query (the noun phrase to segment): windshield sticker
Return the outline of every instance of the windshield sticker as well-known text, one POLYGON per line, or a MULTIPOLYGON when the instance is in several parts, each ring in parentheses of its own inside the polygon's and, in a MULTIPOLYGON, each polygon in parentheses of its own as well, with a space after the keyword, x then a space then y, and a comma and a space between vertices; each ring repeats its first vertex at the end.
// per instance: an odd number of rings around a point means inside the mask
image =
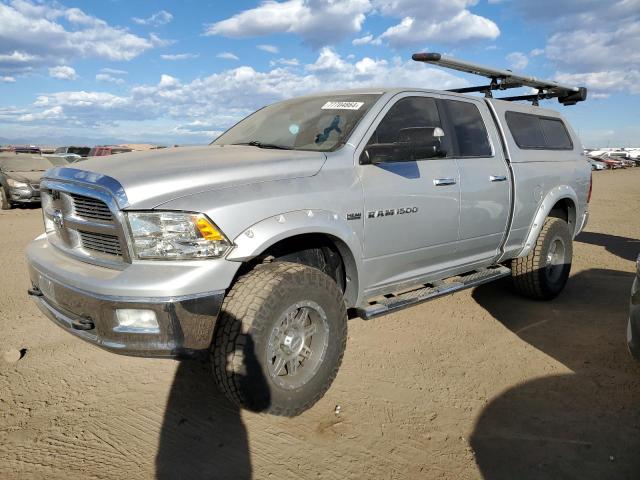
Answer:
POLYGON ((299 126, 296 124, 291 124, 289 127, 289 132, 293 135, 295 135, 299 133, 299 126))
POLYGON ((364 104, 364 102, 342 101, 328 101, 320 108, 324 110, 329 110, 329 109, 333 110, 337 109, 340 110, 357 110, 361 108, 364 104))

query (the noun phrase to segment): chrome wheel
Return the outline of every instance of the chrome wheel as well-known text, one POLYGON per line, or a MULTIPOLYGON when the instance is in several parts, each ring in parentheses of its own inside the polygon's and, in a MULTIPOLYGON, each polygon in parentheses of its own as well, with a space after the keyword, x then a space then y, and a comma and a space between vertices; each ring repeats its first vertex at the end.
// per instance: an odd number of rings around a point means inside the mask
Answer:
POLYGON ((321 365, 327 350, 329 335, 329 326, 325 312, 318 304, 312 301, 301 301, 288 308, 277 321, 269 337, 267 352, 267 364, 270 377, 279 386, 286 389, 295 389, 301 387, 313 378, 321 365))
POLYGON ((559 280, 562 275, 565 263, 565 248, 564 241, 559 237, 555 237, 551 242, 547 256, 547 265, 545 271, 547 278, 550 282, 555 282, 559 280))

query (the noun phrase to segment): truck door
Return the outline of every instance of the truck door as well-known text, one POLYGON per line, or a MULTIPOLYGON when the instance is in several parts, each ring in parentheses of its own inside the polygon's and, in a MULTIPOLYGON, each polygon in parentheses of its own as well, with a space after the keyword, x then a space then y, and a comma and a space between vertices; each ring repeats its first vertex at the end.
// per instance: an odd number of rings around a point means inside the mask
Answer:
POLYGON ((459 174, 456 162, 448 156, 451 148, 449 139, 444 133, 436 98, 418 93, 406 93, 397 97, 386 107, 367 133, 368 140, 362 151, 358 150, 360 164, 358 168, 364 192, 364 264, 367 287, 377 287, 422 276, 427 272, 442 270, 455 262, 459 222, 459 174))
POLYGON ((446 130, 452 140, 454 156, 460 173, 461 210, 460 219, 459 256, 467 264, 494 258, 505 235, 511 204, 511 180, 496 127, 490 113, 482 102, 471 99, 467 100, 456 97, 456 99, 444 99, 439 102, 445 117, 446 130))

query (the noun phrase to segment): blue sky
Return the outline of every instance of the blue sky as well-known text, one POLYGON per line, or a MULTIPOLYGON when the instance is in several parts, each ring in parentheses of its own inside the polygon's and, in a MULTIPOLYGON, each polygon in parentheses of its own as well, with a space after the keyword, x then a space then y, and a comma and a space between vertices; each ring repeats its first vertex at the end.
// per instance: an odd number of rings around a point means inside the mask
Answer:
POLYGON ((450 88, 474 83, 474 78, 411 62, 410 55, 418 51, 437 51, 475 62, 522 71, 527 74, 590 87, 590 99, 583 104, 566 108, 551 100, 543 104, 563 109, 587 146, 640 146, 640 0, 519 0, 364 0, 194 1, 72 1, 0 0, 0 141, 65 144, 69 143, 151 142, 165 144, 205 143, 254 109, 291 96, 329 89, 371 86, 408 86, 450 88))

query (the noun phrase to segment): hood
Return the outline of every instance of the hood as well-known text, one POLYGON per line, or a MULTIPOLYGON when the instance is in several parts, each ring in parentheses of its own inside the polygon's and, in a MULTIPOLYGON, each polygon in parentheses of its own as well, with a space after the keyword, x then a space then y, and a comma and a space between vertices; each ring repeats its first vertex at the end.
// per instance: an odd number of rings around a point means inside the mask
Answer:
POLYGON ((42 177, 45 172, 43 171, 29 171, 25 172, 13 171, 8 171, 4 174, 9 178, 11 178, 17 181, 35 184, 39 184, 42 177))
POLYGON ((175 198, 211 190, 269 181, 313 176, 320 170, 326 159, 323 153, 318 152, 265 149, 249 146, 224 146, 213 145, 201 147, 184 147, 127 153, 95 158, 74 164, 74 168, 109 176, 117 180, 123 186, 131 208, 152 208, 175 198))

